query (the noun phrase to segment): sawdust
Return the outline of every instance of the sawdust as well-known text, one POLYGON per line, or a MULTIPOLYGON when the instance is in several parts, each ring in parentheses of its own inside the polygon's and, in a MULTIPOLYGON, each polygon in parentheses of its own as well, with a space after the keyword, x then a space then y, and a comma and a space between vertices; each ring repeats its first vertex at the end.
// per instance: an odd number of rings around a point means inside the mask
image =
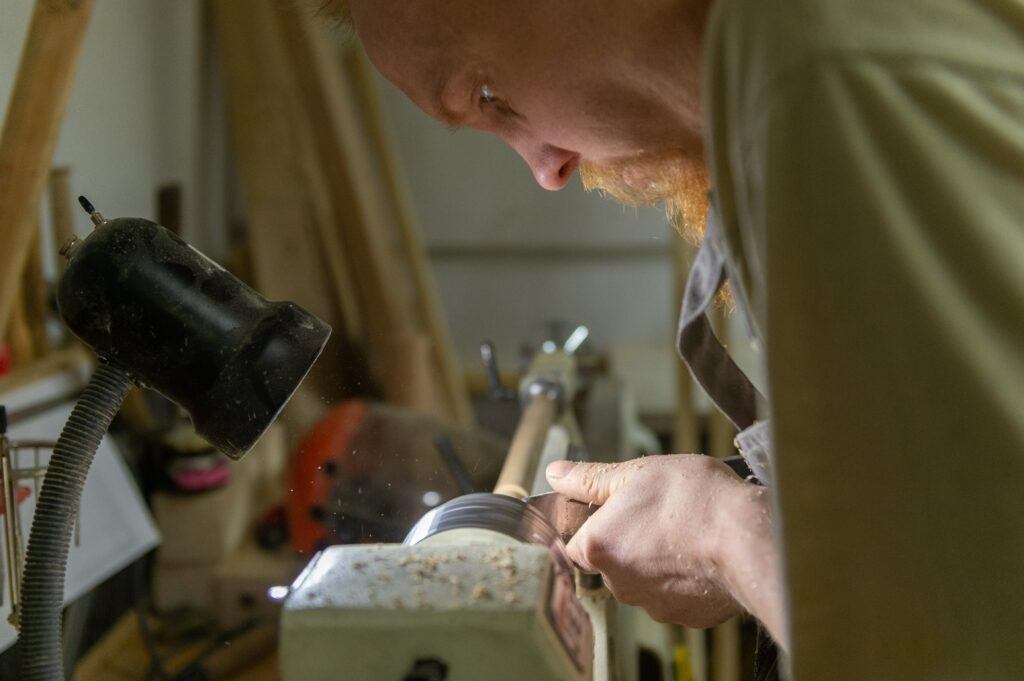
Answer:
MULTIPOLYGON (((472 548, 438 547, 436 551, 399 555, 382 553, 382 547, 366 547, 367 552, 352 558, 347 564, 348 577, 337 575, 347 582, 347 588, 336 594, 338 604, 362 602, 365 606, 406 611, 455 610, 467 608, 513 608, 524 601, 532 602, 534 598, 531 581, 544 575, 545 566, 523 565, 517 546, 492 546, 472 548)), ((306 592, 301 597, 305 604, 329 604, 336 598, 317 588, 306 592)))

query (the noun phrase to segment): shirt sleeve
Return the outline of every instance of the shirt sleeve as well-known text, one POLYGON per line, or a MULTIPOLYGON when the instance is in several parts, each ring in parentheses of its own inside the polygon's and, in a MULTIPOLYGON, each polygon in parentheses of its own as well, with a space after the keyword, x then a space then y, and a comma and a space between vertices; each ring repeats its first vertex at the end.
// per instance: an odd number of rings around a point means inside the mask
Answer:
POLYGON ((794 672, 796 679, 1024 679, 1024 442, 1024 83, 1009 75, 967 70, 930 60, 863 59, 822 59, 789 74, 729 142, 731 197, 754 310, 764 334, 790 606, 794 672))

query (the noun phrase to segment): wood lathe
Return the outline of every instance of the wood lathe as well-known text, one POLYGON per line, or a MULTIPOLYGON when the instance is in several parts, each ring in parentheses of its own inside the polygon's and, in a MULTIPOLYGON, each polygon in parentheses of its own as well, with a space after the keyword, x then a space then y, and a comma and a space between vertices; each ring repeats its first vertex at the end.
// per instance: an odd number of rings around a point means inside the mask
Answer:
POLYGON ((670 628, 655 623, 641 610, 615 603, 598 575, 584 574, 567 558, 564 543, 594 509, 552 493, 542 472, 548 462, 565 458, 582 459, 587 457, 572 406, 577 389, 577 364, 571 348, 549 349, 536 355, 519 391, 523 412, 493 493, 463 495, 431 510, 416 523, 402 544, 332 546, 316 555, 288 591, 281 623, 281 666, 284 681, 333 681, 340 677, 371 681, 643 681, 672 678, 670 628))

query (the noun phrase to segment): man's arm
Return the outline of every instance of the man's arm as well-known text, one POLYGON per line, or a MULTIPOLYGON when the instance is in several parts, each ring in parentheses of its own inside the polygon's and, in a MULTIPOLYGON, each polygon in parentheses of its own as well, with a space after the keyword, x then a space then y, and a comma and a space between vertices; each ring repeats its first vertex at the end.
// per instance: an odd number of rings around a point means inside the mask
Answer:
POLYGON ((556 462, 547 467, 547 477, 554 489, 575 499, 601 505, 567 546, 571 558, 584 569, 601 573, 618 601, 643 607, 655 620, 700 627, 712 626, 738 613, 742 606, 763 622, 771 634, 785 647, 784 613, 778 557, 773 542, 768 496, 764 489, 739 479, 723 462, 701 455, 653 456, 615 464, 556 462))

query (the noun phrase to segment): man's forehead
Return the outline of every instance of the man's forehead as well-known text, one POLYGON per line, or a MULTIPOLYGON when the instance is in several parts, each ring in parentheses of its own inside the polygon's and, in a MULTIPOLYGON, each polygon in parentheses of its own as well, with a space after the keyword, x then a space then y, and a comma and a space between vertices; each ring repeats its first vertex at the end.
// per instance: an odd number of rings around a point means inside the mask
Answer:
POLYGON ((353 3, 356 30, 371 60, 382 75, 398 87, 418 105, 432 115, 439 114, 440 94, 454 65, 455 44, 443 38, 447 32, 437 13, 423 11, 423 2, 382 0, 359 0, 353 3))

